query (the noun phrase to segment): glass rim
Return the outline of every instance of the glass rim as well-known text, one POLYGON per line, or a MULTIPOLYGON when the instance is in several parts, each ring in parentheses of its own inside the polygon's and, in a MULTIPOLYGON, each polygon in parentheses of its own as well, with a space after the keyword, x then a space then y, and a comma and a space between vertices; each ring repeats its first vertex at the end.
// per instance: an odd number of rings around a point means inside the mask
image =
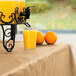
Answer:
POLYGON ((37 30, 37 28, 35 27, 24 27, 23 31, 24 30, 37 30))

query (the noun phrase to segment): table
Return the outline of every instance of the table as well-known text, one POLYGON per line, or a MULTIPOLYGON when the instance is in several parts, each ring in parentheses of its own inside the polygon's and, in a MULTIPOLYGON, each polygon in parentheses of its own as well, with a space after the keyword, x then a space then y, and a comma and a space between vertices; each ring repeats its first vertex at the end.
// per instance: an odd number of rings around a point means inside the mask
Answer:
POLYGON ((75 63, 72 52, 72 48, 69 44, 57 43, 53 44, 55 45, 48 45, 44 44, 41 46, 42 45, 38 46, 36 47, 38 48, 31 50, 26 50, 25 51, 23 42, 16 42, 16 45, 13 51, 9 53, 6 52, 2 46, 2 43, 0 43, 0 47, 1 45, 0 50, 0 76, 74 76, 74 75, 76 76, 75 73, 75 63))

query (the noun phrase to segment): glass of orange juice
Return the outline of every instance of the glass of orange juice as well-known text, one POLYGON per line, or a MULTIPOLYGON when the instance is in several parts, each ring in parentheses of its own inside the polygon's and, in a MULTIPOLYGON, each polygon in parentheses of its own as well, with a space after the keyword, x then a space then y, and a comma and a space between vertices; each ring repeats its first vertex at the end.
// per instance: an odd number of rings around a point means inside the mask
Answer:
POLYGON ((24 48, 27 49, 32 49, 36 48, 36 42, 37 36, 37 32, 36 28, 28 27, 26 27, 24 31, 23 29, 23 33, 24 43, 24 48))

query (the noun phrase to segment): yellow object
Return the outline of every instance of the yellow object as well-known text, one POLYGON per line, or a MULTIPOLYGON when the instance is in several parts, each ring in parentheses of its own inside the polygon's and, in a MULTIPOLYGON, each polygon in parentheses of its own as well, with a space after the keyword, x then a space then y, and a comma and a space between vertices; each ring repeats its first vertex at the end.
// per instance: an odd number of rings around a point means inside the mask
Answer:
MULTIPOLYGON (((23 9, 24 6, 25 8, 25 0, 0 0, 0 12, 4 12, 3 13, 5 16, 5 18, 2 18, 3 21, 8 22, 12 19, 9 19, 9 17, 11 14, 12 13, 16 12, 15 11, 15 8, 18 7, 19 7, 20 11, 24 10, 23 9)), ((2 24, 1 21, 0 24, 2 24)), ((14 21, 13 23, 15 23, 14 21)))
POLYGON ((24 44, 24 48, 28 49, 32 49, 36 48, 36 44, 37 32, 36 30, 24 30, 23 32, 24 44))

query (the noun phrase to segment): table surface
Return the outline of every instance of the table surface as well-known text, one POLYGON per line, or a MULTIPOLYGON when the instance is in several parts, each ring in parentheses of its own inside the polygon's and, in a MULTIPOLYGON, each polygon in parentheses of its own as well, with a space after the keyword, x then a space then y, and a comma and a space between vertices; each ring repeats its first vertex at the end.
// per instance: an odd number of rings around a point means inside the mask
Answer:
MULTIPOLYGON (((0 76, 3 75, 13 72, 19 70, 19 68, 21 68, 25 66, 25 68, 28 64, 32 63, 31 64, 35 62, 39 59, 41 59, 45 57, 47 57, 53 54, 59 54, 57 53, 61 54, 60 53, 64 51, 62 50, 66 51, 66 49, 69 50, 70 45, 66 44, 58 43, 53 44, 55 45, 49 45, 45 44, 41 45, 38 45, 36 49, 28 50, 24 49, 24 45, 23 42, 16 42, 16 45, 14 49, 11 53, 7 53, 2 46, 2 43, 0 43, 0 47, 1 45, 0 50, 0 76)), ((68 54, 67 54, 68 56, 70 55, 68 54)))

